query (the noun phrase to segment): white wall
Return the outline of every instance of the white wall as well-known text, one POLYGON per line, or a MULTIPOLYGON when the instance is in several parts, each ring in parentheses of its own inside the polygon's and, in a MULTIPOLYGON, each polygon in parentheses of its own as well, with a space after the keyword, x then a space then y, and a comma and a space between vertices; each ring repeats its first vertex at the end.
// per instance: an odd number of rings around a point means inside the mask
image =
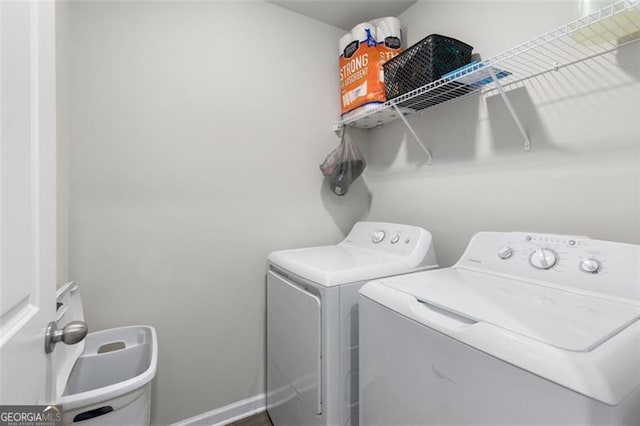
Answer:
MULTIPOLYGON (((373 195, 370 218, 376 220, 390 220, 421 225, 433 233, 440 265, 450 265, 457 260, 472 235, 481 230, 518 230, 585 235, 595 238, 640 243, 640 125, 640 46, 634 44, 612 56, 544 75, 508 93, 532 140, 532 152, 523 152, 521 139, 499 96, 477 97, 432 110, 409 119, 419 134, 433 150, 434 166, 424 165, 424 155, 400 122, 370 132, 362 138, 369 164, 365 178, 373 195)), ((449 35, 469 43, 485 58, 577 18, 577 5, 571 2, 420 1, 400 17, 408 29, 409 45, 432 33, 449 35)))
POLYGON ((370 195, 361 180, 347 199, 335 199, 324 186, 318 166, 337 142, 330 125, 338 113, 336 40, 342 31, 268 4, 255 2, 73 2, 70 9, 71 73, 70 83, 71 127, 70 276, 81 285, 88 325, 94 330, 131 324, 150 324, 157 328, 159 340, 159 370, 154 387, 153 418, 158 424, 176 421, 264 392, 264 277, 267 254, 272 250, 337 242, 355 221, 366 215, 370 195))

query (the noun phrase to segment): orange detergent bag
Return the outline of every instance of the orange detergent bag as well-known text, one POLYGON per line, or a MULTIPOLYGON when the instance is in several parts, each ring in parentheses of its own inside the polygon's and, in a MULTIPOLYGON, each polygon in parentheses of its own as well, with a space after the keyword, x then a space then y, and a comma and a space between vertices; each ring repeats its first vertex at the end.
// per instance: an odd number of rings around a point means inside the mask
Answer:
POLYGON ((383 70, 383 64, 401 52, 399 46, 391 46, 384 42, 378 44, 367 28, 367 39, 362 41, 356 40, 347 45, 339 59, 342 115, 350 112, 365 104, 382 103, 386 101, 383 70))

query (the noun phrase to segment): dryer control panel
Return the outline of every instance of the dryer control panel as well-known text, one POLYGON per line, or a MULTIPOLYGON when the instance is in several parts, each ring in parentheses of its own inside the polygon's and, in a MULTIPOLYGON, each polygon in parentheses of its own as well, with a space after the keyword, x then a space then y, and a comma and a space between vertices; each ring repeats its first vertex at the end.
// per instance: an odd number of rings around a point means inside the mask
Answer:
POLYGON ((640 301, 640 246, 636 245, 596 240, 580 236, 515 232, 482 232, 473 237, 462 257, 456 265, 526 279, 539 280, 541 284, 608 295, 615 297, 640 301))
POLYGON ((410 259, 417 258, 424 259, 421 263, 428 266, 438 265, 433 250, 431 234, 423 228, 415 226, 401 224, 378 222, 357 222, 345 239, 339 244, 371 249, 406 257, 410 259))

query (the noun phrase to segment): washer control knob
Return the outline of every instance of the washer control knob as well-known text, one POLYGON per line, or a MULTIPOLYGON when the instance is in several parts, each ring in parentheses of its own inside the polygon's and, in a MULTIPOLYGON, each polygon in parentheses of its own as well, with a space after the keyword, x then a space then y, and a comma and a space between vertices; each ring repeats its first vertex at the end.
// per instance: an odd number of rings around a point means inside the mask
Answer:
POLYGON ((399 242, 400 238, 399 234, 395 234, 391 237, 390 242, 391 244, 395 244, 399 242))
POLYGON ((497 253, 499 258, 505 260, 511 258, 513 254, 513 250, 509 247, 507 246, 503 246, 499 248, 498 253, 497 253))
POLYGON ((383 241, 385 237, 385 232, 381 230, 374 232, 372 238, 373 243, 377 244, 383 241))
POLYGON ((551 249, 541 248, 536 250, 532 253, 530 257, 530 264, 536 268, 545 270, 553 267, 557 262, 557 256, 551 249))
POLYGON ((580 269, 585 272, 595 274, 599 272, 601 268, 601 264, 598 260, 591 258, 584 258, 580 263, 580 269))

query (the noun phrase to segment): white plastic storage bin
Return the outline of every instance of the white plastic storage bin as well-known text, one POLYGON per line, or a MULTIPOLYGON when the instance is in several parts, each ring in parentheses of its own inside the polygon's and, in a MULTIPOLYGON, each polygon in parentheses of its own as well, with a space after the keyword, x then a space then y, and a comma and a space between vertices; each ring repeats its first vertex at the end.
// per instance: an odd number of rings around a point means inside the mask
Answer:
MULTIPOLYGON (((89 425, 150 425, 150 405, 151 381, 155 377, 157 366, 157 339, 155 329, 149 326, 128 326, 89 333, 81 345, 57 345, 56 350, 65 348, 58 358, 58 404, 62 411, 64 424, 89 425)), ((70 321, 81 319, 82 309, 77 285, 71 283, 70 288, 60 288, 58 298, 59 310, 65 309, 62 315, 58 314, 58 325, 63 326, 70 321)))

